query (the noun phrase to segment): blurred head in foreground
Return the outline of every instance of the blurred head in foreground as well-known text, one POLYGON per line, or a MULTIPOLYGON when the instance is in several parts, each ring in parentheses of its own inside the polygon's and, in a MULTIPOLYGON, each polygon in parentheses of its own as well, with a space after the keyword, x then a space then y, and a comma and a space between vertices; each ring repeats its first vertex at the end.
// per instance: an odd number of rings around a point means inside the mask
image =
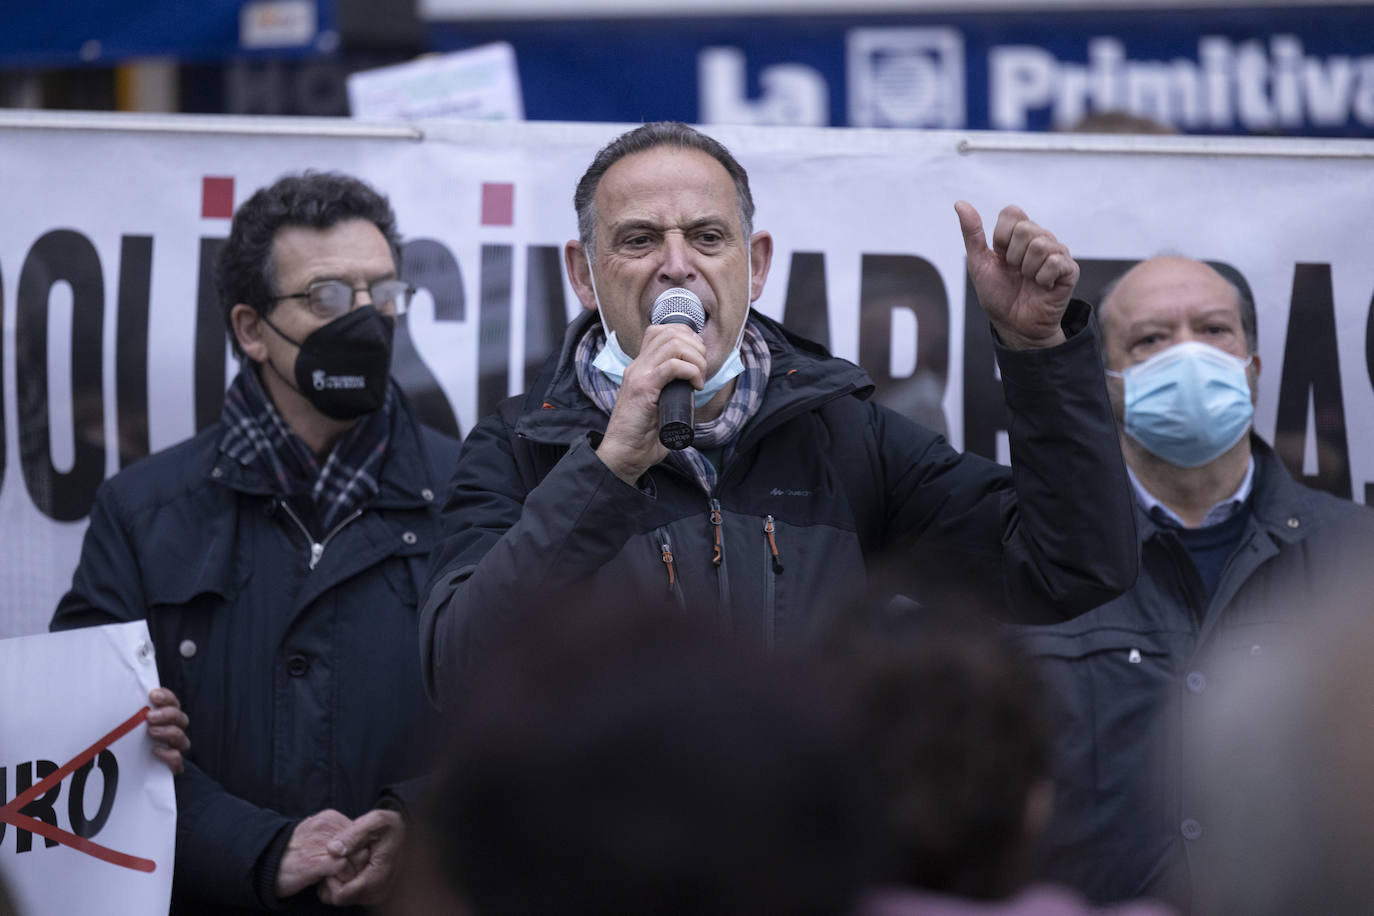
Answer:
POLYGON ((846 914, 865 877, 870 826, 840 719, 803 670, 755 655, 687 619, 566 604, 528 617, 480 672, 455 711, 452 754, 429 814, 434 867, 476 916, 511 914, 846 914))
POLYGON ((1374 680, 1374 615, 1369 613, 1374 577, 1366 573, 1347 583, 1331 606, 1314 617, 1300 640, 1281 650, 1265 646, 1262 654, 1238 652, 1222 677, 1209 680, 1210 703, 1185 739, 1195 752, 1203 779, 1202 837, 1194 844, 1205 891, 1197 913, 1260 916, 1297 913, 1366 914, 1374 898, 1374 680), (1208 842, 1213 835, 1225 835, 1225 842, 1208 842))
POLYGON ((1028 881, 1031 850, 1051 811, 1050 740, 1042 690, 1033 667, 996 630, 966 614, 957 618, 894 604, 881 610, 853 616, 827 639, 857 694, 864 749, 884 812, 890 864, 885 883, 926 889, 953 896, 988 900, 1006 898, 1028 881))

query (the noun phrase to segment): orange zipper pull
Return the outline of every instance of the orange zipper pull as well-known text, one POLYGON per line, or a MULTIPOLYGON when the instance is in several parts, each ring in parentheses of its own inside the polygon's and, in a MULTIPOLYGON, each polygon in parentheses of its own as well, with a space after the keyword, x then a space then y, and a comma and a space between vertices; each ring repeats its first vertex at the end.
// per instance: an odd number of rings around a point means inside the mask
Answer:
POLYGON ((666 567, 668 578, 668 588, 670 592, 675 584, 675 571, 672 552, 669 543, 665 541, 661 545, 662 559, 666 567))
POLYGON ((775 526, 773 516, 769 515, 765 518, 764 531, 772 555, 771 560, 774 572, 779 573, 783 572, 783 566, 775 538, 775 526))

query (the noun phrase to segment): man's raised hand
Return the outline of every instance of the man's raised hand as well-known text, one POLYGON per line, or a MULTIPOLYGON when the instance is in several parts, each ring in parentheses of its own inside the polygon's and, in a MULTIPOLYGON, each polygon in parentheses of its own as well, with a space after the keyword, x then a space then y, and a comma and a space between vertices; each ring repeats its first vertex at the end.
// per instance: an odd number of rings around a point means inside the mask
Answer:
POLYGON ((1017 350, 1053 346, 1065 340, 1060 324, 1080 271, 1068 250, 1052 233, 1030 220, 1021 208, 1012 204, 1001 210, 993 233, 992 248, 988 247, 980 215, 972 205, 962 200, 954 203, 966 249, 968 271, 979 301, 1004 344, 1017 350))

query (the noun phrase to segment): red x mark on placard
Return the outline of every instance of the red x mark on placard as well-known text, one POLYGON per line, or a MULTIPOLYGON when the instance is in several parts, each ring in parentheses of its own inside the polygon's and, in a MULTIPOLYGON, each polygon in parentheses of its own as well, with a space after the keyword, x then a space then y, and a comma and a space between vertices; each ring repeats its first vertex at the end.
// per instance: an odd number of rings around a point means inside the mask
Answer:
POLYGON ((157 866, 153 861, 119 852, 21 813, 21 809, 122 737, 146 719, 150 709, 144 707, 128 719, 64 765, 0 808, 0 821, 47 838, 109 863, 142 872, 153 872, 157 866))

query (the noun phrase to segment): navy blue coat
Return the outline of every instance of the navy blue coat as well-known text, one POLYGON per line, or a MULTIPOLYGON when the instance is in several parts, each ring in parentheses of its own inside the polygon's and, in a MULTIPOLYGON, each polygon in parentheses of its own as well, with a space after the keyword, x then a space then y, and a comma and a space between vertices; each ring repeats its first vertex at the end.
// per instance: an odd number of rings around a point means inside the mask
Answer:
POLYGON ((1038 660, 1060 719, 1055 749, 1055 817, 1049 834, 1044 876, 1073 886, 1098 903, 1154 896, 1189 912, 1209 848, 1227 842, 1227 826, 1209 820, 1194 750, 1187 746, 1205 701, 1214 700, 1238 665, 1264 665, 1320 607, 1323 588, 1343 583, 1350 571, 1367 564, 1374 541, 1374 511, 1295 482, 1268 444, 1251 435, 1255 469, 1250 517, 1210 601, 1205 600, 1202 582, 1173 529, 1158 523, 1137 506, 1142 571, 1134 587, 1122 596, 1064 624, 1020 630, 1024 647, 1038 660))
MULTIPOLYGON (((376 806, 380 788, 419 772, 424 724, 429 715, 417 655, 417 607, 429 553, 438 539, 440 481, 451 473, 459 443, 415 422, 402 398, 380 475, 380 493, 359 515, 326 538, 314 564, 311 540, 283 508, 264 478, 220 453, 221 425, 138 462, 101 485, 71 589, 60 602, 51 624, 55 630, 148 618, 162 683, 176 692, 189 716, 192 745, 185 774, 176 780, 178 814, 173 912, 212 913, 265 905, 254 868, 279 831, 327 807, 355 817, 376 806)), ((312 911, 317 904, 313 890, 302 893, 291 911, 312 911)))

